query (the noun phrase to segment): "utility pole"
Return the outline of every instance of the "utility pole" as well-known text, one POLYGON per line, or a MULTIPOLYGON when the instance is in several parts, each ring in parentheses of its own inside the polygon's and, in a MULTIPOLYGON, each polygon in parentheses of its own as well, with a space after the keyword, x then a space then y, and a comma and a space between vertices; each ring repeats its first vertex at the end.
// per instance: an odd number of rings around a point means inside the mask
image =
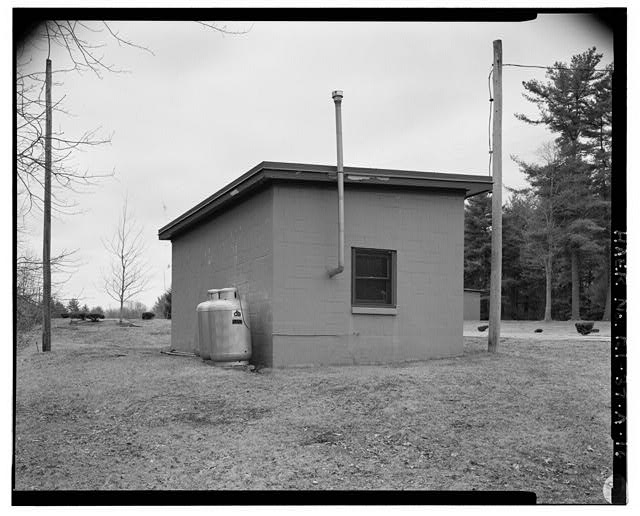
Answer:
POLYGON ((51 60, 47 58, 46 63, 45 89, 46 91, 46 122, 45 145, 44 212, 43 247, 43 298, 42 302, 43 310, 43 328, 42 351, 46 352, 51 350, 51 276, 50 261, 51 239, 51 151, 52 125, 51 84, 51 60))
POLYGON ((488 352, 496 352, 500 338, 501 306, 502 254, 502 61, 502 40, 493 40, 493 95, 492 162, 493 187, 492 194, 492 230, 491 263, 490 306, 489 323, 488 352))

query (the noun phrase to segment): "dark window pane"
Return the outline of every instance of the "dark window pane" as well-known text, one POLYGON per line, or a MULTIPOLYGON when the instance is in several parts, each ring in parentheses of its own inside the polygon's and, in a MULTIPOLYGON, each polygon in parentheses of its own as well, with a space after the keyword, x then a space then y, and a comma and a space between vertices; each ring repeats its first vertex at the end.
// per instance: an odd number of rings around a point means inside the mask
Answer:
POLYGON ((353 271, 352 298, 354 304, 377 306, 393 306, 395 297, 393 281, 393 263, 395 252, 385 250, 353 249, 353 271))
POLYGON ((364 277, 389 278, 389 256, 387 253, 381 254, 356 253, 356 277, 364 277))
POLYGON ((355 293, 356 301, 370 303, 391 304, 392 302, 391 281, 384 279, 355 279, 355 293))

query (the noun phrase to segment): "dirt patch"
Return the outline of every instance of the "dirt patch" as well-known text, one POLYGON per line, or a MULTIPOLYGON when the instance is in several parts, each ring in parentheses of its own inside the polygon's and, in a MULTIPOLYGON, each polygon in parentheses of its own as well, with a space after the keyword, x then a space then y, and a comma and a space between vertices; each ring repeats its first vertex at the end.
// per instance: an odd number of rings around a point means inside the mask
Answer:
POLYGON ((609 348, 606 343, 579 339, 571 341, 504 339, 495 355, 486 354, 486 337, 466 338, 462 357, 393 366, 356 366, 266 370, 261 374, 206 366, 199 358, 172 356, 159 353, 169 347, 170 321, 156 320, 126 329, 109 322, 72 328, 60 321, 54 327, 51 353, 38 353, 32 343, 17 350, 15 479, 17 489, 322 489, 531 490, 541 503, 603 503, 602 485, 611 472, 612 445, 609 435, 609 348))

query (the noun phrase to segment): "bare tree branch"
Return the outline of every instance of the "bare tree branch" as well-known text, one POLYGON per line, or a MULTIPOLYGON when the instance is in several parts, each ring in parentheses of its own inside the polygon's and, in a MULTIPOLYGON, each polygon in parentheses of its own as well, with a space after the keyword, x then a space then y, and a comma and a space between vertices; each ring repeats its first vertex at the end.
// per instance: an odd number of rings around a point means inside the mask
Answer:
MULTIPOLYGON (((20 56, 16 77, 17 107, 17 168, 22 195, 28 198, 21 203, 30 209, 42 206, 42 198, 38 192, 42 188, 44 169, 44 124, 45 120, 44 81, 45 71, 25 71, 32 61, 31 57, 25 60, 20 56)), ((106 61, 102 51, 109 39, 116 41, 119 46, 135 48, 154 55, 153 51, 145 46, 131 41, 106 21, 49 20, 44 23, 41 39, 47 42, 47 52, 50 57, 52 44, 63 49, 71 65, 53 72, 57 74, 74 71, 81 73, 90 72, 101 78, 104 72, 121 73, 127 72, 106 61)), ((92 186, 98 181, 113 174, 107 173, 81 173, 69 166, 69 161, 77 151, 111 142, 111 137, 98 137, 98 128, 76 136, 65 136, 59 132, 52 136, 52 160, 56 166, 52 173, 59 191, 51 193, 55 199, 52 209, 68 213, 74 212, 64 211, 76 207, 61 196, 63 191, 80 192, 82 187, 92 186)), ((198 25, 222 34, 239 35, 248 33, 253 26, 246 30, 231 30, 212 21, 196 21, 198 25)), ((64 95, 53 106, 54 114, 72 116, 62 108, 64 95)), ((27 49, 20 48, 18 53, 23 54, 27 49)))
MULTIPOLYGON (((154 55, 150 49, 126 38, 107 21, 47 20, 29 43, 16 48, 16 123, 17 127, 16 154, 19 216, 24 217, 34 209, 42 211, 44 202, 46 102, 45 95, 45 71, 33 70, 33 59, 29 47, 42 52, 50 59, 54 47, 60 48, 67 62, 52 72, 56 78, 68 72, 91 73, 101 79, 104 73, 127 73, 105 59, 104 50, 108 41, 115 41, 119 46, 135 48, 154 55)), ((69 200, 67 194, 83 192, 87 188, 95 186, 101 179, 113 176, 113 172, 97 172, 77 169, 72 162, 77 152, 111 142, 111 136, 98 136, 99 128, 76 135, 68 135, 59 130, 51 135, 51 175, 52 179, 51 206, 53 213, 64 214, 76 213, 77 203, 69 200)), ((127 230, 128 213, 125 205, 123 224, 118 233, 120 239, 129 245, 112 247, 123 256, 119 265, 113 272, 126 271, 119 286, 112 282, 113 291, 121 290, 117 298, 122 302, 143 290, 145 269, 139 264, 143 247, 141 234, 134 235, 127 230)), ((20 276, 20 297, 27 299, 39 299, 43 287, 36 271, 42 270, 42 263, 34 254, 26 252, 19 253, 17 265, 20 276)), ((50 263, 59 274, 72 271, 75 264, 72 258, 73 252, 64 251, 50 263)), ((245 34, 250 31, 231 31, 212 22, 197 22, 205 28, 223 34, 245 34)), ((63 108, 64 94, 51 105, 54 116, 73 116, 63 108)), ((25 229, 22 224, 18 229, 18 234, 25 229)))
POLYGON ((241 35, 246 34, 253 29, 253 24, 246 30, 235 31, 227 29, 226 25, 221 27, 214 22, 210 21, 194 21, 198 24, 208 29, 213 30, 220 33, 224 35, 226 34, 231 35, 241 35))

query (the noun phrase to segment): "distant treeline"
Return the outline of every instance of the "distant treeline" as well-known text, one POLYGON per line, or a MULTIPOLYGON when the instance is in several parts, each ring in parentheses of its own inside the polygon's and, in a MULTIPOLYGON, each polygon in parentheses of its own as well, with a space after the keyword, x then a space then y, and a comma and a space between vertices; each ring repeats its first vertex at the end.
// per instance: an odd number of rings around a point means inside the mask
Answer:
MULTIPOLYGON (((40 323, 42 319, 42 302, 39 292, 28 296, 23 292, 18 292, 16 300, 16 316, 18 331, 25 331, 40 323)), ((109 308, 105 310, 100 306, 81 305, 78 299, 72 298, 66 304, 53 296, 51 306, 52 318, 63 318, 80 314, 100 314, 107 318, 120 318, 120 308, 109 308)), ((158 299, 150 312, 145 304, 137 301, 126 303, 123 308, 123 319, 141 319, 146 314, 145 318, 150 319, 149 314, 154 314, 156 318, 171 319, 171 290, 167 289, 158 299)))

